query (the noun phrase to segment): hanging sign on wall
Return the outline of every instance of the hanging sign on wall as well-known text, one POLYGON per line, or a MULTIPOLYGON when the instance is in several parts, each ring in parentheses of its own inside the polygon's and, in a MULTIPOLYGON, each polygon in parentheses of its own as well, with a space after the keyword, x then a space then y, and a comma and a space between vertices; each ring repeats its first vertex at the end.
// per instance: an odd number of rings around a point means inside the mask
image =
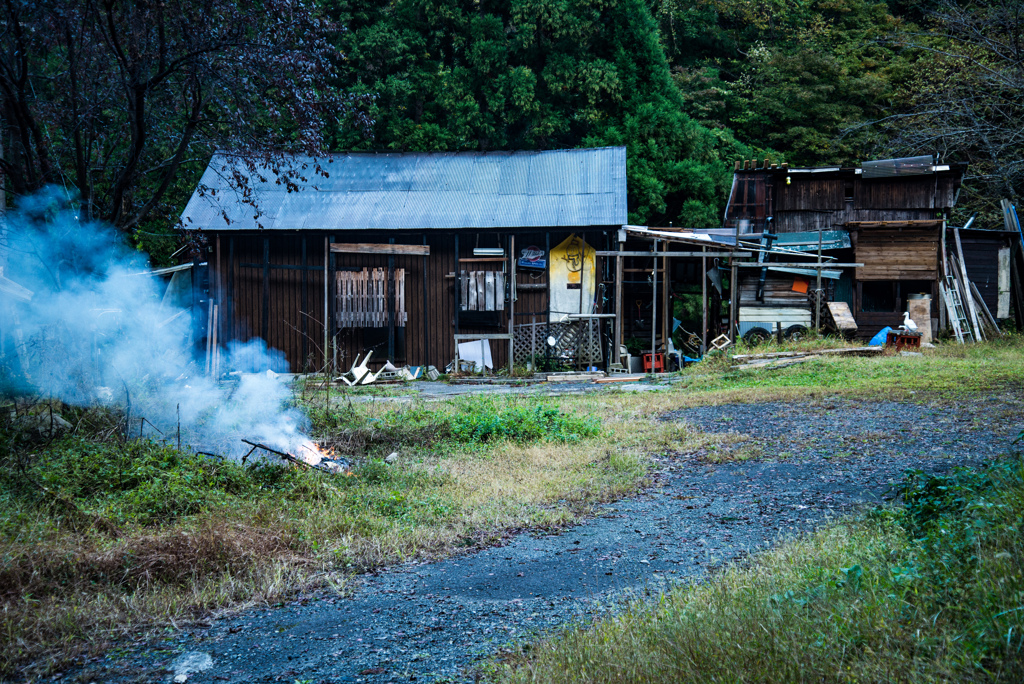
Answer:
POLYGON ((533 245, 522 249, 518 264, 519 268, 545 269, 548 261, 544 258, 545 254, 543 249, 533 245))

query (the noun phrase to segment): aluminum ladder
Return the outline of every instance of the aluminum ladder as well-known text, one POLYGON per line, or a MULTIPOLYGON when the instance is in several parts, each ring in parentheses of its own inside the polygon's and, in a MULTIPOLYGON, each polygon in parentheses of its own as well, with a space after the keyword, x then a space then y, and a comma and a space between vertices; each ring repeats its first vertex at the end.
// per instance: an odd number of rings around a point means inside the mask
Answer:
POLYGON ((962 344, 966 341, 974 342, 971 325, 966 313, 958 290, 952 276, 946 276, 947 283, 944 287, 940 285, 957 341, 962 344))

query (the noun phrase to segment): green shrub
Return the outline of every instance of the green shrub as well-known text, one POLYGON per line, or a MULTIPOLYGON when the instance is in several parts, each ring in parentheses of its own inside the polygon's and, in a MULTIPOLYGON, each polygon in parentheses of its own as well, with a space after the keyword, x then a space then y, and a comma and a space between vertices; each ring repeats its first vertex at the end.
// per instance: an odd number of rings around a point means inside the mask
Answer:
POLYGON ((521 402, 475 399, 461 404, 456 412, 448 418, 447 425, 450 437, 459 443, 482 444, 503 440, 525 443, 536 441, 549 441, 575 443, 586 437, 598 435, 600 427, 597 419, 572 416, 553 406, 521 402))
POLYGON ((594 418, 577 416, 535 399, 513 398, 468 397, 441 404, 415 403, 406 407, 342 406, 329 412, 319 407, 310 410, 314 429, 328 439, 344 438, 347 453, 363 452, 383 455, 395 450, 443 450, 476 449, 503 441, 520 443, 549 442, 575 443, 600 432, 600 421, 594 418))
MULTIPOLYGON (((290 469, 262 462, 248 467, 229 461, 219 461, 206 456, 178 451, 172 447, 144 440, 125 443, 97 442, 75 437, 68 437, 40 450, 28 461, 25 470, 4 468, 2 486, 8 496, 37 506, 52 507, 63 501, 72 502, 78 507, 119 524, 159 525, 217 506, 229 505, 238 499, 290 487, 295 475, 290 469)), ((52 511, 60 516, 60 506, 52 511)))

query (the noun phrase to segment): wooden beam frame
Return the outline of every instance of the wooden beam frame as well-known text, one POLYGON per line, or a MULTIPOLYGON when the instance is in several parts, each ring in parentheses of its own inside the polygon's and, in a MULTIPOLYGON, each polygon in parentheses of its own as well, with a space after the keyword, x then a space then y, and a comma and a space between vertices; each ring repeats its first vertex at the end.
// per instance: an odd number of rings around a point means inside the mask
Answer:
MULTIPOLYGON (((725 252, 673 251, 658 252, 657 257, 662 258, 698 258, 717 257, 722 258, 726 257, 739 258, 751 257, 754 253, 747 251, 725 252)), ((655 253, 648 251, 614 251, 602 250, 596 252, 596 256, 607 257, 651 257, 655 253)))
MULTIPOLYGON (((758 268, 766 266, 769 268, 803 268, 813 270, 819 269, 819 262, 766 262, 763 264, 752 262, 747 263, 735 263, 736 267, 758 268)), ((864 263, 838 263, 822 262, 820 266, 820 270, 832 270, 838 268, 860 268, 864 267, 864 263)))
POLYGON ((330 252, 335 253, 366 254, 393 255, 410 255, 427 256, 431 253, 428 245, 409 245, 366 243, 332 243, 330 245, 330 252))

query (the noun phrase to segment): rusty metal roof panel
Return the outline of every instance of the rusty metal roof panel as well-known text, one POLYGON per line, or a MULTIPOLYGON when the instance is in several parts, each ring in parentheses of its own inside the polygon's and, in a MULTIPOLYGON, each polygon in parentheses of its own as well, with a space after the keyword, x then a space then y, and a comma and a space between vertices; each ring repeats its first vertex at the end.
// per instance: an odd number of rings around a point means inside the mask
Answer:
POLYGON ((547 151, 335 154, 330 160, 291 156, 286 162, 301 172, 290 183, 280 182, 270 168, 258 167, 247 189, 240 189, 234 177, 251 178, 243 163, 223 154, 215 155, 181 217, 187 226, 218 230, 423 230, 427 229, 575 227, 623 225, 626 221, 625 147, 547 151))

